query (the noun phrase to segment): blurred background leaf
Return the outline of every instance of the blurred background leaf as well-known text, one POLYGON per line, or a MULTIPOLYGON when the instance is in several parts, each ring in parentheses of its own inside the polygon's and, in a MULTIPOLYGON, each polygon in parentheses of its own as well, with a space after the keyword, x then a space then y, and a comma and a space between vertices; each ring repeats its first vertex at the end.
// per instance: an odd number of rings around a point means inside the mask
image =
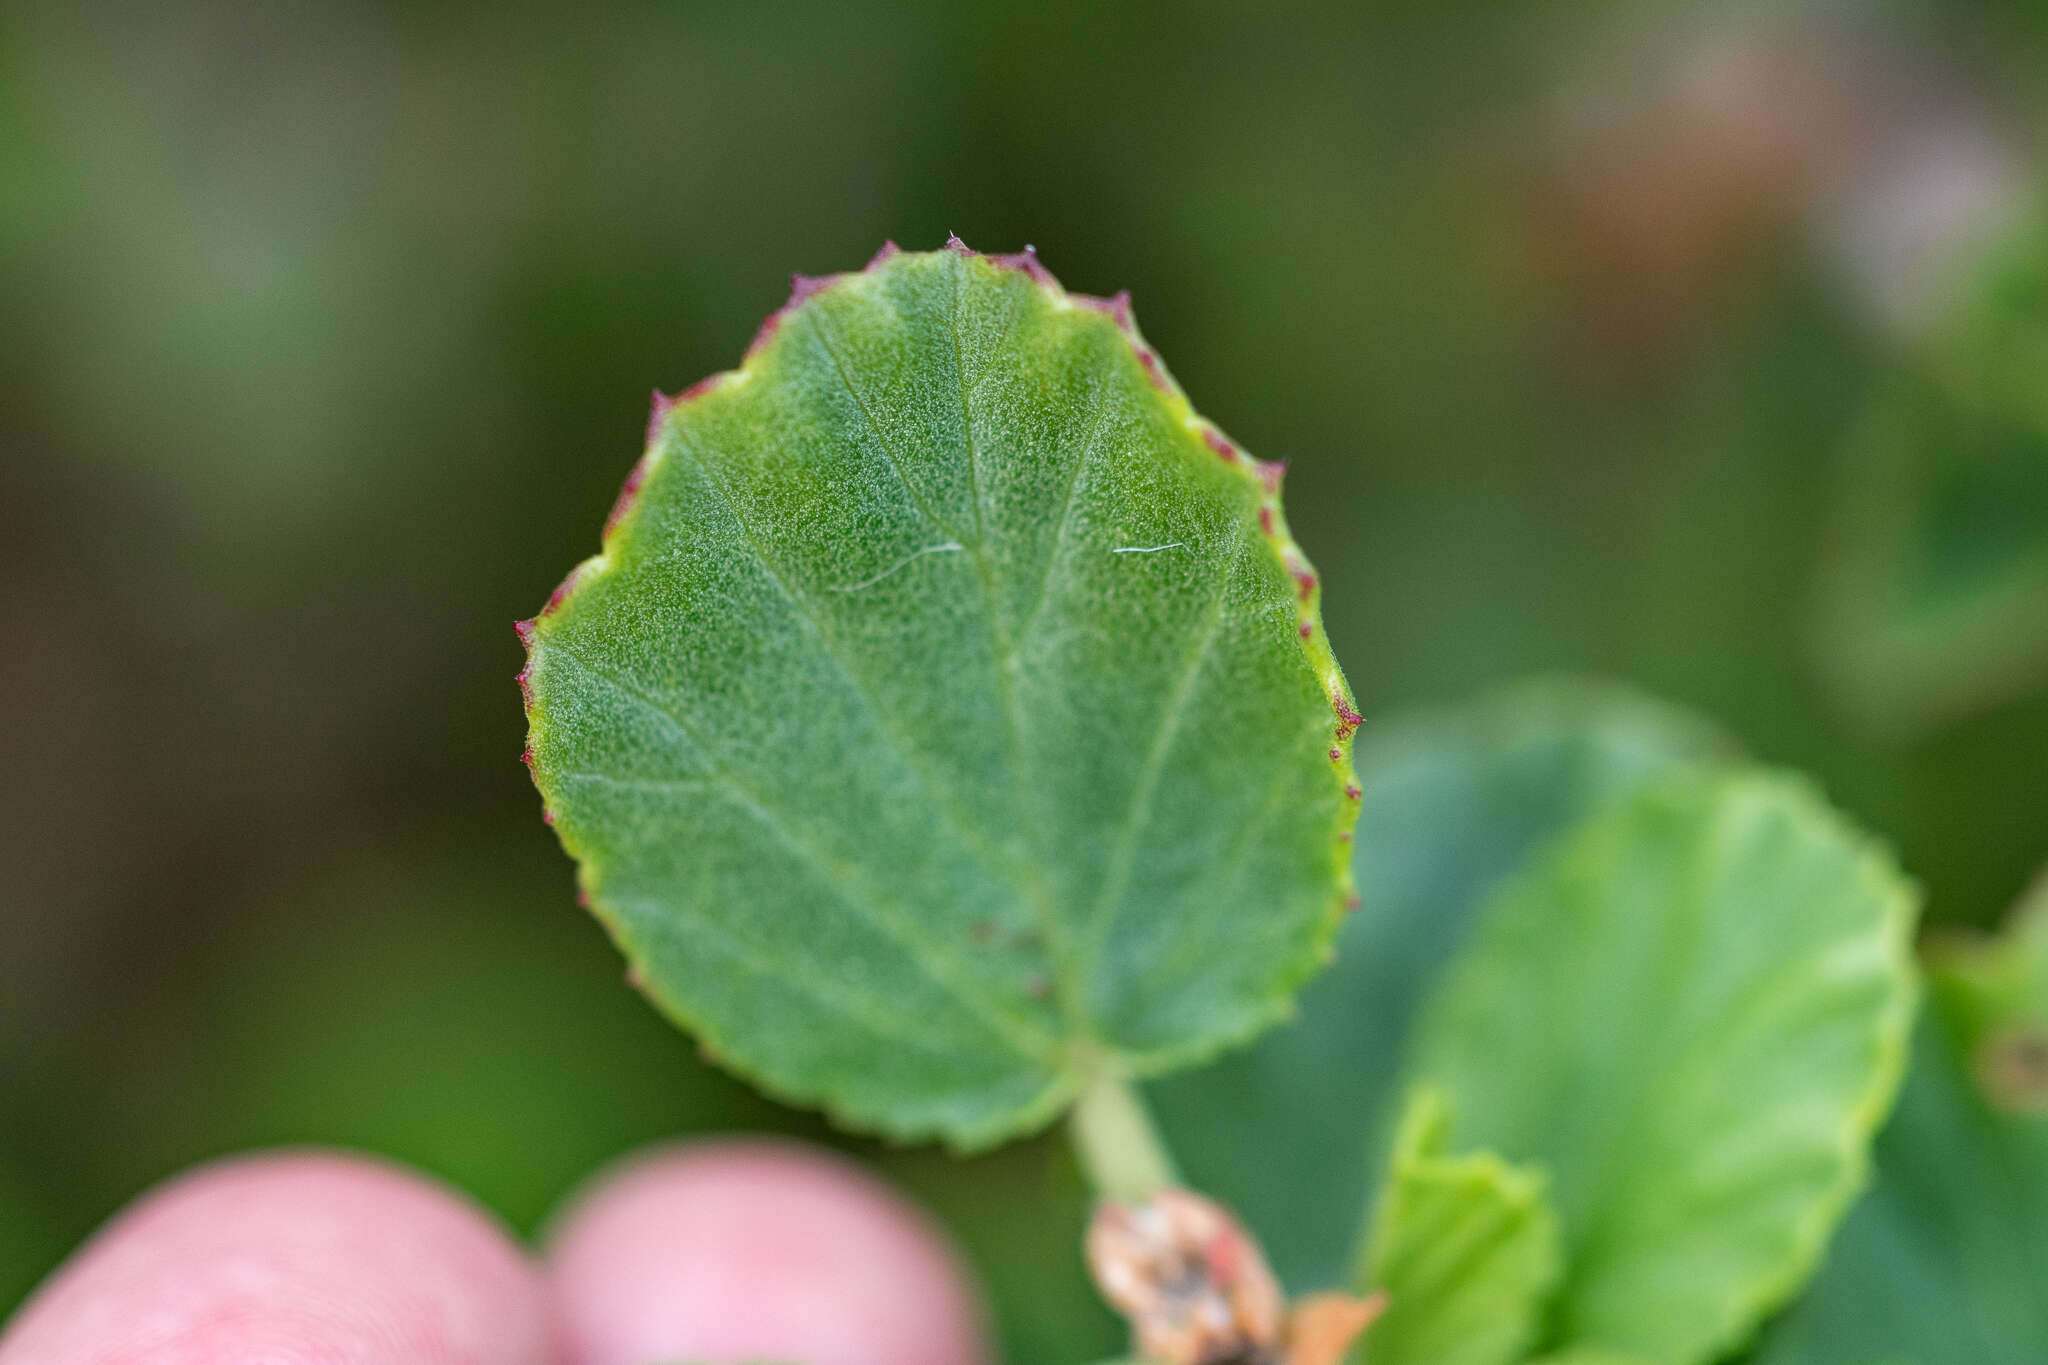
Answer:
POLYGON ((1546 1172, 1565 1239, 1565 1276, 1548 1328, 1553 1344, 1613 1347, 1671 1365, 1703 1365, 1739 1347, 1804 1284, 1869 1175, 1869 1144, 1898 1095, 1920 983, 1911 955, 1920 897, 1882 848, 1834 811, 1805 780, 1759 769, 1678 772, 1591 816, 1500 888, 1418 1020, 1410 1058, 1417 1083, 1441 1089, 1453 1143, 1483 1147, 1546 1172))
POLYGON ((1755 1365, 1832 1365, 1882 1360, 1903 1365, 2013 1365, 2048 1358, 2048 955, 2048 883, 1999 938, 1931 954, 1933 1006, 1918 1032, 1911 1070, 1898 1110, 1877 1143, 1877 1182, 1845 1223, 1813 1288, 1764 1338, 1755 1365), (2021 1036, 2032 1040, 2031 1090, 2016 1096, 2005 1090, 2001 1051, 2021 1036))
POLYGON ((1302 991, 1299 1018, 1200 1072, 1153 1083, 1148 1092, 1186 1176, 1197 1186, 1230 1203, 1262 1235, 1275 1270, 1294 1293, 1351 1283, 1365 1220, 1385 1164, 1383 1146, 1398 1116, 1409 1032, 1417 1012, 1493 888, 1581 821, 1676 766, 1729 757, 1733 747, 1708 723, 1620 688, 1586 680, 1548 679, 1510 684, 1464 704, 1383 718, 1366 727, 1353 753, 1362 797, 1353 864, 1362 907, 1340 930, 1336 961, 1302 991))
POLYGON ((1822 663, 1847 705, 1878 733, 1907 734, 1927 729, 2037 688, 2048 673, 2048 403, 2041 380, 2048 371, 2048 234, 2036 229, 2009 246, 1967 301, 1950 337, 1901 361, 1875 382, 1869 408, 1849 438, 1834 528, 1815 606, 1822 663))
POLYGON ((1377 1201, 1359 1278, 1361 1289, 1386 1292, 1386 1312, 1371 1328, 1367 1348, 1377 1365, 1516 1365, 1541 1333, 1547 1302, 1564 1270, 1557 1219, 1546 1195, 1547 1178, 1540 1168, 1511 1166, 1489 1152, 1451 1156, 1445 1149, 1449 1116, 1435 1091, 1417 1090, 1400 1122, 1383 1190, 1377 1201))
MULTIPOLYGON (((1611 673, 1719 718, 1751 753, 1816 772, 1833 799, 1894 843, 1942 922, 1986 924, 2048 851, 2048 683, 2018 677, 1912 728, 1870 725, 1818 664, 1812 584, 1828 572, 1853 442, 1891 375, 1921 352, 1873 282, 1904 278, 1884 244, 1923 239, 1885 184, 1978 186, 1902 202, 1983 205, 2030 176, 2048 83, 2048 24, 2017 0, 1544 5, 1032 3, 565 6, 206 0, 176 8, 24 3, 0 23, 0 693, 0 1309, 117 1204, 183 1162, 271 1136, 361 1142, 455 1175, 527 1228, 596 1160, 642 1137, 747 1124, 816 1131, 710 1078, 617 982, 618 963, 583 917, 522 770, 512 631, 595 536, 642 439, 646 396, 732 364, 791 272, 854 267, 882 241, 1036 247, 1074 289, 1133 288, 1143 325, 1200 407, 1262 457, 1290 459, 1289 522, 1326 577, 1326 621, 1369 719, 1541 669, 1611 673), (1889 130, 1882 139, 1787 138, 1814 125, 1889 130), (461 1001, 495 1008, 494 1028, 451 1017, 461 1001)), ((1118 1346, 1071 1258, 1080 1186, 1056 1148, 1035 1146, 957 1169, 928 1152, 887 1153, 887 1168, 937 1205, 1004 1289, 999 1316, 1014 1359, 1090 1359, 1118 1346)), ((1231 1161, 1268 1089, 1163 1101, 1190 1171, 1227 1178, 1256 1223, 1291 1206, 1231 1161)), ((1289 1282, 1340 1281, 1366 1167, 1275 1247, 1289 1282)), ((1275 1109, 1289 1153, 1316 1144, 1297 1109, 1275 1109)), ((1352 970, 1370 910, 1350 924, 1339 970, 1352 970)), ((1329 1102, 1373 1113, 1369 1081, 1329 1102)))

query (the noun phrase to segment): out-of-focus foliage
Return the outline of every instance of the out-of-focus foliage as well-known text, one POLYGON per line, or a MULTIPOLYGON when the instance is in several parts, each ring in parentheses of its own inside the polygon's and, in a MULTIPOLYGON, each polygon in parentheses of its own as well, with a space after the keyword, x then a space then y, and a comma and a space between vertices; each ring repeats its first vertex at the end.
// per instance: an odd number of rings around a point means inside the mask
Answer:
POLYGON ((1189 1076, 1154 1084, 1149 1093, 1181 1164, 1194 1184, 1230 1202, 1263 1237, 1277 1273, 1296 1292, 1350 1282, 1364 1212, 1386 1163, 1380 1149, 1394 1123, 1411 1022, 1494 887, 1583 818, 1679 766, 1732 757, 1731 743, 1699 719, 1608 684, 1560 679, 1511 684, 1464 705, 1376 720, 1362 734, 1355 757, 1363 797, 1353 861, 1362 907, 1342 929, 1336 962, 1302 992, 1299 1018, 1248 1049, 1189 1076))
POLYGON ((1376 1365, 1516 1365, 1540 1332, 1548 1297, 1563 1269, 1556 1216, 1545 1194, 1546 1179, 1539 1168, 1510 1166, 1488 1152, 1456 1156, 1447 1153, 1448 1118, 1439 1095, 1425 1090, 1416 1094, 1397 1134, 1385 1186, 1377 1202, 1360 1284, 1388 1295, 1387 1311, 1370 1329, 1366 1348, 1376 1365))
MULTIPOLYGON (((1912 895, 1882 857, 1801 785, 1742 768, 1726 738, 1690 715, 1604 684, 1552 680, 1511 686, 1458 709, 1393 718, 1366 733, 1355 754, 1364 795, 1355 868, 1364 905, 1342 936, 1338 963, 1302 994, 1302 1017, 1238 1056, 1151 1090, 1188 1177, 1231 1201, 1264 1234, 1276 1266, 1297 1292, 1348 1274, 1367 1225, 1386 1236, 1385 1210, 1360 1221, 1389 1162, 1379 1155, 1403 1074, 1447 1087, 1449 1152, 1491 1147, 1553 1183, 1570 1270, 1537 1319, 1551 1343, 1634 1352, 1644 1361, 1695 1361, 1736 1343, 1809 1269, 1867 1170, 1867 1145, 1904 1063, 1912 895), (1419 1012, 1454 962, 1424 1032, 1410 1038, 1419 1012), (1662 1310, 1630 1313, 1659 1294, 1662 1310)), ((1387 1179, 1399 1189, 1404 1166, 1397 1152, 1387 1179)), ((1512 1294, 1494 1320, 1515 1320, 1512 1294)))
POLYGON ((1880 733, 1916 730, 2030 692, 2048 673, 2048 384, 2048 234, 2036 230, 2003 251, 1940 339, 1896 362, 1881 381, 1849 445, 1830 557, 1824 562, 1816 612, 1824 665, 1845 699, 1880 733))
POLYGON ((2048 1357, 2048 1115, 2042 1107, 2048 1073, 2048 893, 2039 892, 1997 939, 1947 944, 1930 953, 1933 1008, 1919 1031, 1909 1078, 1897 1112, 1877 1143, 1877 1182, 1843 1227, 1818 1280, 1757 1352, 1756 1365, 1843 1365, 1879 1360, 1904 1365, 2019 1365, 2048 1357))
POLYGON ((1547 1173, 1563 1229, 1567 1269, 1548 1329, 1560 1343, 1618 1349, 1669 1365, 1697 1365, 1741 1344, 1760 1319, 1800 1287, 1867 1174, 1869 1141, 1888 1111, 1902 1075, 1916 987, 1910 947, 1918 899, 1888 858, 1798 781, 1766 773, 1679 773, 1590 818, 1501 889, 1425 1012, 1414 1044, 1415 1077, 1443 1092, 1452 1144, 1488 1148, 1547 1173))

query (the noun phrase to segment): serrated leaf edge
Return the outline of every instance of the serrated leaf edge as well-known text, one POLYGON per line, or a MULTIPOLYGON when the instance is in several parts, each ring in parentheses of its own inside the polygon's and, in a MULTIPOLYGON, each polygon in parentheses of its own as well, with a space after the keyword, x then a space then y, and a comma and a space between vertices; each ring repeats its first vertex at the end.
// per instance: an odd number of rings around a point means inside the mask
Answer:
MULTIPOLYGON (((1295 1014, 1297 990, 1333 959, 1335 934, 1345 912, 1358 907, 1349 846, 1363 796, 1352 761, 1352 743, 1363 718, 1333 652, 1321 617, 1322 579, 1291 534, 1280 502, 1286 464, 1253 457, 1195 409, 1138 327, 1127 290, 1106 298, 1067 291, 1028 245, 1021 253, 977 253, 953 235, 943 249, 990 269, 1023 272, 1060 309, 1097 313, 1122 336, 1144 375, 1185 429, 1258 492, 1258 530, 1276 560, 1297 586, 1298 645, 1333 709, 1330 770, 1342 793, 1330 848, 1335 894, 1300 961, 1276 977, 1273 1005, 1252 1013, 1240 1030, 1180 1047, 1133 1054, 1111 1053, 1089 1038, 1076 1040, 1080 1050, 1031 1103, 998 1123, 952 1128, 933 1122, 896 1123, 864 1111, 827 1085, 812 1088, 782 1086, 727 1053, 713 1028, 682 1002, 657 992, 638 968, 642 956, 621 921, 604 907, 598 876, 559 826, 557 835, 577 866, 578 901, 600 922, 629 963, 628 981, 672 1021, 689 1032, 710 1058, 779 1102, 819 1109, 841 1127, 907 1143, 936 1138, 961 1154, 979 1151, 1053 1123, 1093 1082, 1105 1076, 1143 1078, 1193 1066, 1240 1045, 1295 1014)), ((536 721, 530 680, 534 649, 548 623, 579 590, 612 571, 612 551, 637 512, 639 492, 664 456, 663 431, 673 411, 718 390, 753 381, 757 362, 784 322, 811 298, 875 270, 904 253, 890 240, 859 270, 820 276, 792 275, 790 299, 760 324, 738 368, 711 374, 672 396, 654 391, 642 456, 629 471, 602 528, 599 551, 571 569, 534 617, 514 623, 527 659, 516 677, 529 730, 522 761, 543 800, 542 821, 555 827, 555 817, 535 762, 536 721)))

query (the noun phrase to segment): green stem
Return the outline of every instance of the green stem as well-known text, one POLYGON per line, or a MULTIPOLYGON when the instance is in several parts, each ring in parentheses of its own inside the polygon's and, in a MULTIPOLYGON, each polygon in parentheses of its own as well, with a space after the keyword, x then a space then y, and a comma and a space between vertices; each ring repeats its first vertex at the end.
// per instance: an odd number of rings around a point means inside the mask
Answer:
POLYGON ((1119 1202, 1140 1202, 1163 1189, 1180 1183, 1169 1154, 1137 1092, 1124 1080, 1105 1074, 1092 1082, 1076 1104, 1070 1119, 1070 1136, 1085 1172, 1100 1197, 1119 1202))

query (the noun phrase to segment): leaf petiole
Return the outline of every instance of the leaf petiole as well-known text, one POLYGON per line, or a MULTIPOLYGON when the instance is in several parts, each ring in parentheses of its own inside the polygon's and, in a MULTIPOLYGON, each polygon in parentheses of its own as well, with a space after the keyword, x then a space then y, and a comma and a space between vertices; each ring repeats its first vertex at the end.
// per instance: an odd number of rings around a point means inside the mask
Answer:
POLYGON ((1098 1197, 1122 1203, 1138 1203, 1180 1182, 1170 1156, 1141 1098, 1127 1081, 1105 1072, 1092 1081, 1073 1109, 1070 1121, 1071 1140, 1085 1172, 1098 1197))

